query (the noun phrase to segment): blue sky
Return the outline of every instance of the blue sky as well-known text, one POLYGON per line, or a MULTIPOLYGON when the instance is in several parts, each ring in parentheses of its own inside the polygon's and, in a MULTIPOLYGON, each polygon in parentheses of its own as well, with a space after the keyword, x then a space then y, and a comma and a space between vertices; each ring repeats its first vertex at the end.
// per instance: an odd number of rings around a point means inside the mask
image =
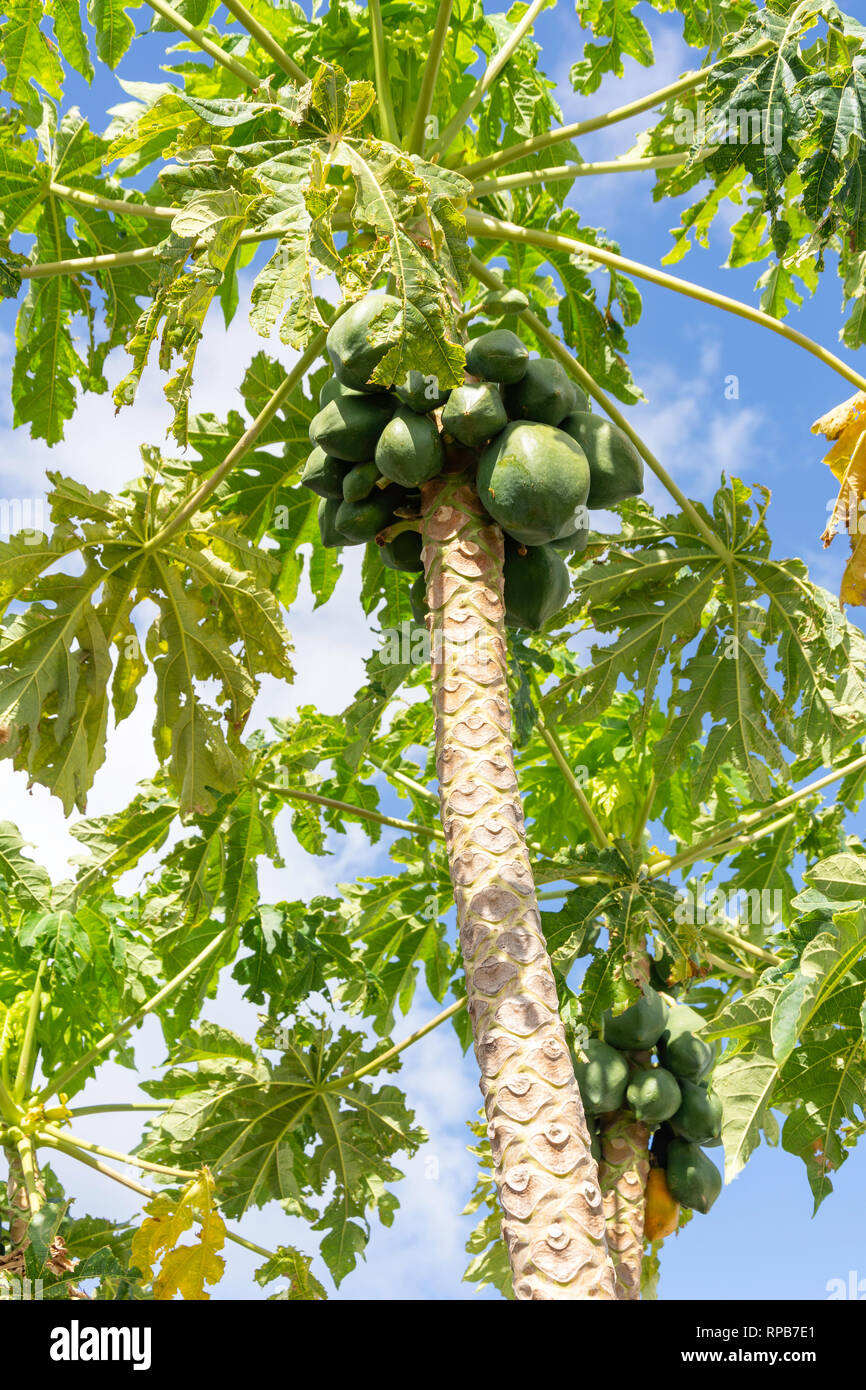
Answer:
MULTIPOLYGON (((774 489, 769 521, 778 554, 802 556, 816 580, 837 591, 848 543, 841 539, 826 553, 819 545, 833 488, 810 423, 851 391, 836 375, 776 336, 716 310, 643 284, 644 320, 630 332, 632 370, 650 401, 631 412, 634 422, 688 495, 709 500, 723 470, 774 489), (739 396, 729 400, 724 387, 732 374, 739 380, 739 396)), ((686 1231, 664 1245, 660 1291, 662 1298, 823 1298, 828 1281, 864 1267, 863 1156, 855 1154, 836 1179, 836 1191, 811 1221, 811 1198, 801 1163, 786 1153, 762 1148, 707 1218, 695 1217, 686 1231)), ((480 1297, 460 1281, 465 1262, 462 1245, 472 1221, 459 1215, 474 1183, 474 1160, 466 1154, 467 1122, 480 1104, 474 1059, 463 1057, 448 1024, 408 1052, 400 1081, 431 1137, 397 1189, 402 1205, 391 1230, 375 1229, 366 1260, 336 1296, 349 1299, 439 1299, 480 1297)), ((168 417, 155 367, 148 373, 136 407, 115 418, 109 397, 86 397, 64 443, 52 451, 11 430, 7 392, 0 401, 0 453, 4 495, 54 467, 94 486, 113 486, 137 472, 137 445, 163 439, 168 417)), ((356 601, 358 552, 352 552, 336 595, 324 612, 314 613, 306 589, 290 617, 300 679, 290 691, 267 681, 254 713, 257 726, 312 700, 331 713, 341 710, 362 681, 362 661, 372 645, 356 601)), ((695 62, 679 38, 680 22, 643 9, 659 60, 653 73, 628 63, 623 81, 608 80, 591 100, 576 98, 569 89, 568 69, 580 51, 580 31, 568 5, 561 3, 537 27, 567 121, 624 103, 673 79, 695 62)), ((652 174, 576 180, 571 200, 588 224, 605 227, 628 256, 655 266, 668 251, 681 206, 651 201, 652 174)), ((332 858, 313 859, 294 843, 284 823, 281 840, 288 867, 263 873, 263 899, 316 894, 362 874, 388 872, 386 850, 372 854, 360 830, 332 842, 332 858)), ((261 346, 240 311, 227 335, 215 313, 200 354, 193 409, 225 412, 249 357, 261 346)), ((74 846, 57 805, 40 788, 29 794, 6 762, 0 767, 3 817, 17 821, 39 856, 59 875, 74 846)), ((123 805, 132 781, 152 771, 147 690, 96 781, 89 809, 95 815, 123 805)), ((728 238, 721 218, 708 249, 692 252, 674 272, 754 304, 756 272, 723 270, 728 238)), ((135 1214, 137 1198, 88 1171, 64 1162, 56 1165, 78 1195, 76 1210, 135 1214)), ((839 281, 828 271, 817 297, 796 315, 797 327, 835 350, 841 323, 839 281)), ((312 1251, 315 1239, 275 1207, 245 1219, 243 1233, 267 1246, 286 1241, 312 1251)), ((126 99, 112 74, 102 70, 92 88, 73 78, 68 95, 100 128, 106 108, 126 99)), ((206 1014, 249 1037, 256 1031, 255 1013, 229 984, 206 1014)), ((585 159, 609 159, 627 151, 642 121, 589 136, 580 147, 585 159)), ((118 71, 128 80, 157 80, 163 38, 155 36, 135 46, 118 71)), ((256 1258, 230 1246, 226 1278, 213 1297, 260 1297, 248 1280, 256 1258)), ((130 1099, 130 1074, 112 1065, 87 1090, 89 1102, 130 1099)), ((92 1120, 86 1136, 117 1149, 134 1145, 137 1131, 127 1120, 92 1120)), ((164 1057, 158 1030, 150 1021, 138 1036, 142 1074, 164 1057)), ((394 1031, 398 1039, 438 1011, 421 988, 412 1012, 394 1031)), ((7 373, 14 306, 0 306, 0 350, 7 373)), ((112 385, 127 369, 123 352, 115 352, 108 366, 112 385)), ((275 341, 268 349, 287 362, 293 357, 275 341)), ((651 482, 650 500, 667 505, 651 482)))

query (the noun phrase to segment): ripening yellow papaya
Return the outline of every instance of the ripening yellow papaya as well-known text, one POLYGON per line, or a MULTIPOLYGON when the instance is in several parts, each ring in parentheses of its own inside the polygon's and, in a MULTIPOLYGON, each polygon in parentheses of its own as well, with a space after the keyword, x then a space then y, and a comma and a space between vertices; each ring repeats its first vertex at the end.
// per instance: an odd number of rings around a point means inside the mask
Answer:
POLYGON ((644 1239, 649 1242, 662 1240, 678 1228, 680 1205, 673 1197, 668 1187, 665 1171, 660 1168, 652 1168, 649 1174, 646 1192, 644 1239))

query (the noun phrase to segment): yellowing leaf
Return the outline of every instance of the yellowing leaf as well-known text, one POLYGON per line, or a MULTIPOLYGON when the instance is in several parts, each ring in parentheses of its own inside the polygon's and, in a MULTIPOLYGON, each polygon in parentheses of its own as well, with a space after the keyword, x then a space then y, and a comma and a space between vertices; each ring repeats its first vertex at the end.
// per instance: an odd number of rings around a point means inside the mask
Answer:
POLYGON ((851 553, 843 577, 840 592, 840 604, 866 605, 866 513, 863 508, 866 497, 866 392, 859 392, 815 422, 811 430, 835 442, 824 460, 840 483, 840 490, 828 524, 822 536, 823 545, 827 547, 840 527, 844 525, 850 537, 851 553))
MULTIPOLYGON (((170 1301, 178 1291, 185 1300, 208 1300, 210 1296, 204 1289, 204 1283, 214 1285, 221 1280, 226 1263, 203 1240, 198 1244, 191 1246, 181 1246, 168 1253, 164 1259, 161 1273, 154 1282, 154 1295, 157 1300, 170 1301)), ((222 1226, 222 1221, 217 1216, 216 1221, 222 1226)))
POLYGON ((224 1246, 226 1236, 225 1225, 213 1203, 214 1180, 208 1169, 203 1168, 200 1176, 189 1183, 178 1199, 167 1193, 157 1195, 145 1207, 146 1219, 132 1241, 132 1261, 144 1271, 153 1272, 157 1263, 162 1262, 162 1267, 154 1282, 154 1295, 157 1300, 171 1300, 178 1291, 185 1300, 206 1300, 210 1297, 203 1285, 219 1283, 226 1263, 216 1252, 224 1246), (201 1223, 196 1244, 180 1246, 178 1242, 197 1220, 201 1223))

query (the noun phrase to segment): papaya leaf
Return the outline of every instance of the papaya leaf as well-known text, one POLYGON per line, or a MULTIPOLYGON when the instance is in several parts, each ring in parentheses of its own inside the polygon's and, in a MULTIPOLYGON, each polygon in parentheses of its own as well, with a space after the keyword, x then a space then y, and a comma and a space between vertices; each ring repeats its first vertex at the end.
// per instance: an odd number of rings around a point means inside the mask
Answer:
POLYGON ((47 908, 51 892, 51 881, 47 871, 21 852, 26 846, 16 827, 9 822, 0 822, 0 876, 3 880, 5 890, 19 906, 27 910, 35 908, 47 908))
MULTIPOLYGON (((695 174, 712 179, 714 187, 683 214, 676 256, 686 251, 688 230, 695 230, 701 241, 727 198, 741 184, 754 191, 750 214, 733 226, 730 264, 773 259, 758 283, 763 289, 762 308, 782 318, 790 301, 799 302, 794 275, 812 290, 825 263, 825 247, 835 248, 846 299, 855 298, 855 311, 844 332, 852 347, 862 340, 853 272, 866 245, 866 218, 864 214, 864 113, 866 109, 866 27, 823 0, 797 5, 773 4, 748 15, 737 32, 728 34, 702 94, 710 121, 692 110, 680 124, 676 146, 691 146, 685 170, 660 179, 659 194, 678 193, 693 184, 695 174)), ((649 137, 649 147, 656 153, 672 127, 669 115, 649 137)))
MULTIPOLYGON (((84 809, 87 792, 104 757, 112 693, 118 719, 127 716, 135 702, 135 687, 144 671, 143 652, 151 660, 157 683, 154 741, 160 761, 166 761, 180 791, 181 815, 211 810, 218 795, 238 781, 243 763, 238 736, 249 714, 260 673, 289 674, 287 638, 270 588, 274 563, 226 524, 208 527, 207 517, 194 518, 185 535, 150 555, 141 544, 179 499, 171 489, 161 490, 152 475, 115 498, 89 492, 52 475, 51 506, 56 528, 51 544, 39 543, 18 596, 27 606, 8 616, 0 641, 0 722, 11 732, 0 752, 60 797, 66 809, 84 809), (131 624, 132 614, 145 598, 155 603, 158 611, 142 646, 131 624), (131 643, 136 663, 111 691, 112 646, 122 654, 131 643), (226 723, 201 699, 201 684, 215 680, 226 723), (73 575, 52 568, 59 557, 80 558, 81 572, 73 575)), ((22 541, 0 544, 0 575, 6 559, 10 577, 22 541)))
POLYGON ((569 708, 569 721, 593 715, 606 707, 621 675, 644 690, 642 729, 661 675, 668 671, 672 685, 668 728, 655 746, 655 756, 670 768, 682 763, 710 716, 693 782, 696 801, 704 800, 725 763, 746 776, 757 800, 769 798, 773 774, 786 774, 788 747, 809 767, 835 758, 862 731, 866 695, 861 674, 862 633, 845 620, 828 594, 810 582, 799 560, 775 561, 763 522, 766 494, 756 516, 751 491, 736 479, 716 493, 712 518, 705 516, 732 558, 727 564, 699 538, 688 520, 678 515, 656 521, 643 503, 624 510, 629 517, 622 547, 614 540, 604 567, 587 560, 577 575, 584 609, 597 633, 616 636, 593 650, 589 670, 561 683, 552 699, 557 710, 571 691, 580 690, 579 700, 569 708))
POLYGON ((713 1088, 723 1107, 722 1137, 725 1151, 725 1178, 729 1183, 741 1172, 765 1132, 769 1142, 774 1142, 777 1126, 770 1107, 780 1068, 772 1055, 769 1041, 760 1036, 746 1048, 736 1051, 729 1057, 727 1051, 713 1070, 713 1088))
POLYGON ((63 71, 57 47, 42 29, 44 11, 41 0, 9 0, 4 7, 4 23, 0 33, 0 59, 5 69, 3 88, 14 100, 25 105, 33 100, 37 84, 44 92, 59 98, 63 87, 63 71))
POLYGON ((320 1252, 337 1284, 354 1268, 369 1239, 368 1213, 374 1208, 388 1225, 396 1201, 386 1186, 402 1176, 391 1160, 399 1150, 414 1154, 424 1137, 395 1086, 381 1084, 375 1091, 364 1081, 349 1078, 376 1054, 363 1051, 363 1037, 343 1029, 335 1035, 323 1024, 301 1022, 281 1040, 282 1056, 277 1065, 223 1056, 197 1075, 181 1068, 158 1086, 161 1094, 178 1098, 151 1127, 143 1153, 152 1157, 171 1154, 171 1164, 193 1151, 208 1164, 219 1182, 225 1213, 236 1216, 272 1200, 280 1200, 288 1212, 306 1215, 324 1233, 320 1252))
POLYGON ((835 1030, 830 1038, 816 1038, 792 1054, 786 1065, 775 1099, 789 1110, 782 1131, 782 1143, 785 1150, 799 1156, 804 1162, 817 1209, 832 1189, 831 1175, 848 1157, 847 1130, 855 1135, 860 1125, 866 1073, 862 1033, 846 1029, 844 1035, 835 1030))
POLYGON ((226 1262, 218 1253, 224 1245, 226 1237, 225 1224, 214 1204, 214 1181, 206 1169, 200 1177, 194 1180, 175 1199, 168 1193, 160 1193, 145 1205, 145 1221, 132 1239, 131 1258, 143 1270, 154 1274, 154 1297, 158 1300, 171 1300, 178 1292, 186 1300, 206 1300, 210 1297, 204 1285, 214 1285, 221 1280, 226 1262), (180 1239, 195 1222, 200 1222, 196 1243, 180 1245, 180 1239))
POLYGON ((300 1301, 327 1301, 327 1291, 312 1273, 310 1267, 313 1260, 292 1247, 280 1246, 268 1260, 254 1272, 255 1281, 263 1287, 277 1279, 288 1279, 288 1287, 268 1296, 273 1300, 300 1301))

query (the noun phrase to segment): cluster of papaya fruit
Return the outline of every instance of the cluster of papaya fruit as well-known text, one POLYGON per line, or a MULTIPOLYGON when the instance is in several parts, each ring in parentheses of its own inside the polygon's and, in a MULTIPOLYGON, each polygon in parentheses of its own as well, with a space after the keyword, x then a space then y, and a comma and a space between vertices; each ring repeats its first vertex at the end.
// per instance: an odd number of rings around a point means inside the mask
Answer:
POLYGON ((575 1070, 597 1160, 601 1155, 597 1118, 625 1108, 653 1131, 645 1230, 646 1239, 660 1239, 676 1228, 680 1205, 706 1215, 721 1191, 721 1174, 703 1149, 721 1143, 721 1107, 707 1080, 715 1059, 715 1048, 699 1035, 703 1020, 697 1011, 681 1003, 670 1006, 648 985, 639 1000, 619 1015, 605 1014, 601 1039, 590 1039, 576 1059, 575 1070))
MULTIPOLYGON (((587 509, 606 508, 643 490, 643 462, 627 436, 609 421, 591 413, 589 401, 557 361, 531 357, 526 347, 511 329, 493 329, 469 340, 464 385, 441 392, 435 379, 411 370, 403 384, 387 390, 369 383, 391 344, 390 329, 403 310, 399 299, 377 292, 355 303, 328 331, 327 349, 334 374, 321 389, 318 412, 310 424, 311 451, 300 480, 320 496, 319 527, 325 547, 379 542, 381 558, 391 568, 421 574, 420 510, 420 487, 444 472, 470 473, 487 512, 505 533, 505 603, 507 624, 537 630, 565 605, 570 591, 570 575, 562 555, 583 551, 588 539, 587 509), (390 528, 393 535, 383 543, 380 533, 390 528)), ((411 597, 416 621, 424 620, 424 577, 414 582, 411 597)))

